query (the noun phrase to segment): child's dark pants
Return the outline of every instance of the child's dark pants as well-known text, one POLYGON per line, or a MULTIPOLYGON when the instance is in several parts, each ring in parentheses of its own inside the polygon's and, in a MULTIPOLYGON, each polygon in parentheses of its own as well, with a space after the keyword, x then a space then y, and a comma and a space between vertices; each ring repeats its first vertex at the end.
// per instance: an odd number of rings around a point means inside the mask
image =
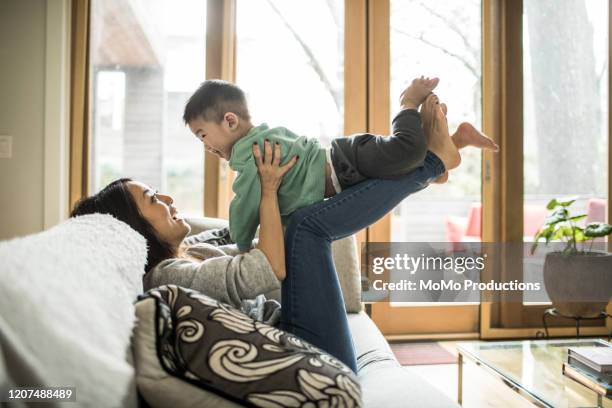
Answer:
POLYGON ((413 109, 407 109, 398 113, 392 122, 393 134, 385 137, 371 134, 357 134, 349 137, 337 138, 332 141, 331 154, 331 160, 339 182, 343 189, 361 182, 367 179, 377 178, 382 179, 395 179, 401 177, 422 166, 427 152, 427 139, 424 134, 419 113, 413 109))

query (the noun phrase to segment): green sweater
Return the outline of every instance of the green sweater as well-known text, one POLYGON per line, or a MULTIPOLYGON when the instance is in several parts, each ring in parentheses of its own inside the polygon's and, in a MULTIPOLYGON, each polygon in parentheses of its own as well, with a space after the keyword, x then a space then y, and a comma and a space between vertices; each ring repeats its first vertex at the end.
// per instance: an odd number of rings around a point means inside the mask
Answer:
POLYGON ((298 209, 323 200, 325 187, 325 152, 316 140, 296 135, 284 127, 270 128, 265 124, 253 128, 242 138, 235 143, 232 149, 229 164, 230 168, 238 173, 232 188, 235 195, 230 205, 229 219, 231 239, 236 243, 241 251, 249 250, 259 223, 259 208, 261 196, 261 185, 252 152, 252 145, 257 142, 263 154, 264 144, 265 139, 269 139, 272 144, 276 142, 281 143, 281 165, 285 164, 292 157, 298 155, 299 159, 292 169, 284 175, 278 194, 279 206, 283 223, 287 221, 289 215, 298 209))

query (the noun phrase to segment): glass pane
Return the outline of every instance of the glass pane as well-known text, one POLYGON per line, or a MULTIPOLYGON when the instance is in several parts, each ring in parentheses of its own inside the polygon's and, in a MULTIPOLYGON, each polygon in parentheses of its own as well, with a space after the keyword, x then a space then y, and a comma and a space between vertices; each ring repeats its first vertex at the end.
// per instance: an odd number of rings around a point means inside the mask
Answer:
MULTIPOLYGON (((524 241, 531 241, 548 213, 545 207, 549 199, 573 196, 578 199, 569 209, 573 215, 586 214, 586 218, 578 222, 579 226, 606 219, 608 170, 607 154, 608 150, 608 21, 609 5, 607 0, 583 0, 565 1, 560 8, 554 0, 524 1, 523 29, 524 111, 524 241)), ((524 273, 541 276, 542 263, 527 259, 524 273)), ((543 254, 546 250, 542 244, 538 250, 543 254)))
POLYGON ((205 78, 205 0, 183 0, 179 2, 168 0, 147 1, 109 0, 93 0, 92 5, 91 30, 91 54, 93 105, 93 122, 91 184, 94 191, 98 191, 111 181, 120 177, 131 177, 172 196, 183 214, 197 216, 203 213, 203 181, 204 157, 202 147, 182 123, 183 106, 190 95, 205 78))
POLYGON ((298 134, 319 139, 322 145, 329 145, 330 139, 343 135, 344 68, 344 0, 283 1, 263 0, 237 0, 237 83, 246 92, 254 125, 264 122, 271 126, 284 126, 298 134))
MULTIPOLYGON (((391 0, 390 38, 391 46, 391 99, 392 116, 397 113, 400 93, 413 78, 421 75, 440 77, 440 83, 435 91, 448 107, 448 121, 451 135, 462 121, 469 121, 479 129, 481 121, 481 0, 464 1, 446 0, 423 1, 415 0, 391 0)), ((461 151, 463 160, 461 166, 451 172, 448 183, 441 185, 435 184, 404 201, 392 212, 392 241, 417 242, 480 241, 480 224, 481 154, 479 150, 469 147, 461 151)))

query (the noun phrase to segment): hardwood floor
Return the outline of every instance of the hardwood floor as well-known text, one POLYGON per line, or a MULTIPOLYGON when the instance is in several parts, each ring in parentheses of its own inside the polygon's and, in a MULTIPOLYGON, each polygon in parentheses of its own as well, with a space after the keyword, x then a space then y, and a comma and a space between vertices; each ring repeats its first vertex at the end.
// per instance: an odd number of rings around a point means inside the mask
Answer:
MULTIPOLYGON (((479 407, 496 408, 514 408, 533 407, 529 403, 520 396, 483 370, 473 364, 464 364, 464 373, 463 406, 467 408, 479 407)), ((455 401, 457 400, 457 385, 458 369, 456 364, 447 364, 443 365, 435 365, 405 366, 404 369, 414 372, 429 382, 438 389, 455 401)))

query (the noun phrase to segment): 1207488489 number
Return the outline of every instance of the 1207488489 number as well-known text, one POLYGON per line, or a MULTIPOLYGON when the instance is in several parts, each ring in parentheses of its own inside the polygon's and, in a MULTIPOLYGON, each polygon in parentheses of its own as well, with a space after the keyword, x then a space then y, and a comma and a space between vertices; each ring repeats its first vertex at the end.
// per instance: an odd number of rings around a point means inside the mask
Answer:
POLYGON ((28 401, 76 401, 76 392, 75 387, 15 387, 6 389, 2 394, 2 398, 0 402, 21 401, 27 402, 28 401))

